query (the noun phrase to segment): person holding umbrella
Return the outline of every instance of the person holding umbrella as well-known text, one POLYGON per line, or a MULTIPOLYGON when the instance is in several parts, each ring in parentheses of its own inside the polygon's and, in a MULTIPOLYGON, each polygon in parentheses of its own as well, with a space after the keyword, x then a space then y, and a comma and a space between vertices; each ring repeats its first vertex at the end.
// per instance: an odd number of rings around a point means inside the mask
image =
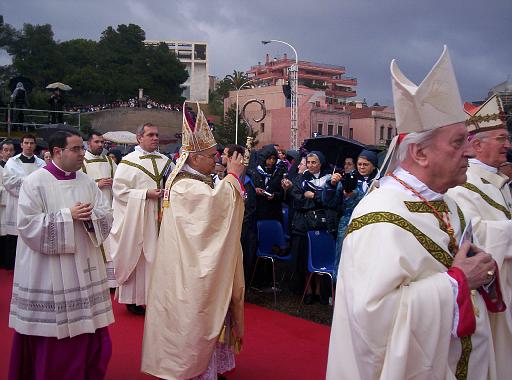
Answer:
POLYGON ((59 82, 49 84, 46 88, 54 91, 53 92, 49 99, 50 113, 50 124, 56 124, 54 123, 63 124, 63 113, 64 99, 61 91, 67 91, 71 90, 71 87, 63 83, 59 82))

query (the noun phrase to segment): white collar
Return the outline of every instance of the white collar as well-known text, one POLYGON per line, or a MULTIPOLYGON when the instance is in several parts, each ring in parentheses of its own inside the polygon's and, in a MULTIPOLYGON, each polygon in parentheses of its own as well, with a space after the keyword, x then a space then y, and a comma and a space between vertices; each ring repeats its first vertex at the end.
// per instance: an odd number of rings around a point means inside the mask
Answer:
POLYGON ((470 164, 477 165, 481 167, 485 170, 489 172, 497 174, 498 173, 498 169, 492 166, 486 164, 475 158, 471 158, 468 160, 470 164))
POLYGON ((159 152, 155 150, 156 151, 150 152, 148 152, 144 150, 139 146, 141 145, 136 145, 138 146, 135 146, 134 150, 138 152, 143 154, 144 155, 159 154, 159 152))
MULTIPOLYGON (((440 200, 443 199, 443 194, 434 191, 430 189, 427 185, 422 182, 416 177, 404 169, 399 167, 392 173, 398 178, 402 180, 410 186, 426 199, 430 201, 440 200)), ((417 198, 419 198, 414 193, 406 188, 392 177, 390 176, 386 176, 379 180, 381 188, 392 188, 399 189, 417 198)))
POLYGON ((56 164, 55 161, 52 160, 53 165, 58 169, 63 172, 64 172, 66 176, 68 176, 73 172, 69 172, 65 171, 56 164))
POLYGON ((104 158, 103 154, 97 155, 94 154, 88 150, 87 149, 86 154, 87 154, 91 157, 96 158, 104 158))
POLYGON ((186 163, 185 163, 182 168, 181 171, 182 171, 197 175, 203 178, 204 178, 208 177, 199 172, 191 167, 186 163))

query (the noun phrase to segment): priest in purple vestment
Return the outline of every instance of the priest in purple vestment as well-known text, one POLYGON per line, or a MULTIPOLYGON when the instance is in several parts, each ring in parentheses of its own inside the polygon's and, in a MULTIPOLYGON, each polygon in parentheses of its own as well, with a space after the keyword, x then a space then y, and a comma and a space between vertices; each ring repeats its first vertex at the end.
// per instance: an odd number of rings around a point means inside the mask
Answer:
POLYGON ((20 190, 17 226, 19 234, 9 321, 9 326, 16 331, 13 338, 9 374, 9 379, 104 379, 112 348, 107 326, 114 321, 104 260, 99 246, 109 234, 112 221, 112 211, 108 202, 93 181, 80 170, 84 156, 83 141, 79 133, 59 131, 49 139, 49 147, 53 160, 41 170, 36 171, 25 178, 20 190))

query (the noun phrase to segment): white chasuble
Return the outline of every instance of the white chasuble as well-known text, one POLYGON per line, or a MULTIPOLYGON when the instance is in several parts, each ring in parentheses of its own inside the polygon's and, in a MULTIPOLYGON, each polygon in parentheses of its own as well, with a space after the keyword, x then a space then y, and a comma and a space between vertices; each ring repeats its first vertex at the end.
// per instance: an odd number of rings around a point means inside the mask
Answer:
MULTIPOLYGON (((82 168, 82 171, 88 175, 91 179, 97 183, 102 179, 113 179, 117 166, 110 157, 102 155, 98 156, 94 155, 90 152, 86 150, 84 160, 82 168)), ((111 187, 104 187, 100 189, 110 204, 112 204, 113 193, 111 187)))
POLYGON ((163 175, 173 165, 172 161, 165 156, 157 152, 145 155, 137 150, 125 156, 118 166, 114 178, 113 189, 114 197, 113 201, 114 219, 110 240, 111 251, 115 269, 115 276, 120 286, 118 300, 123 303, 135 303, 141 305, 146 304, 146 293, 148 282, 147 275, 156 253, 159 225, 160 199, 150 199, 145 196, 148 189, 161 189, 163 185, 163 175), (139 275, 138 284, 135 276, 139 275))
MULTIPOLYGON (((113 179, 117 166, 110 157, 102 155, 97 156, 86 150, 82 167, 82 171, 88 175, 96 184, 102 179, 113 179)), ((110 243, 110 236, 103 243, 101 247, 103 253, 106 261, 107 275, 109 282, 109 287, 114 288, 118 286, 115 278, 114 269, 114 265, 112 259, 110 243)), ((104 187, 99 189, 103 194, 111 207, 113 198, 112 187, 104 187)))
POLYGON ((9 325, 21 334, 63 338, 91 332, 108 325, 114 321, 104 262, 99 246, 109 234, 112 221, 112 211, 109 205, 95 184, 83 173, 77 171, 75 179, 59 180, 46 169, 42 169, 25 178, 20 191, 19 202, 18 231, 19 231, 9 325), (72 220, 70 209, 79 202, 93 204, 91 223, 88 230, 83 222, 72 220))
POLYGON ((40 168, 45 166, 45 162, 34 155, 35 161, 34 163, 23 163, 20 158, 21 153, 10 158, 5 165, 3 172, 3 183, 5 191, 5 211, 3 216, 4 232, 9 235, 18 235, 16 227, 17 217, 18 201, 20 189, 25 177, 40 168))
MULTIPOLYGON (((461 286, 454 288, 447 272, 453 260, 449 237, 446 229, 427 206, 412 194, 399 189, 382 186, 363 199, 355 209, 343 246, 336 293, 336 302, 331 333, 327 373, 327 380, 408 379, 423 380, 440 379, 465 379, 472 380, 495 379, 495 363, 488 314, 483 298, 477 293, 474 300, 477 316, 473 311, 469 289, 465 288, 466 311, 464 315, 457 307, 462 291, 461 286), (452 334, 453 329, 470 319, 476 328, 472 335, 459 338, 452 334)), ((457 240, 464 226, 463 215, 452 200, 446 199, 430 203, 441 213, 448 212, 457 240)))
POLYGON ((449 190, 448 194, 452 197, 463 210, 466 217, 471 219, 476 244, 493 256, 498 265, 504 301, 508 308, 506 313, 491 314, 491 324, 493 332, 498 379, 509 379, 512 375, 512 266, 512 222, 511 218, 512 206, 512 200, 508 183, 508 177, 500 174, 490 172, 480 165, 471 162, 467 172, 467 182, 463 185, 449 190))
POLYGON ((147 306, 143 340, 142 371, 164 379, 190 379, 205 372, 220 336, 229 307, 234 330, 243 336, 243 310, 244 286, 242 252, 240 238, 244 209, 244 202, 240 192, 240 184, 233 175, 226 176, 214 189, 199 180, 190 178, 190 174, 178 173, 186 178, 176 178, 170 190, 170 205, 164 211, 158 245, 158 249, 153 268, 147 306))

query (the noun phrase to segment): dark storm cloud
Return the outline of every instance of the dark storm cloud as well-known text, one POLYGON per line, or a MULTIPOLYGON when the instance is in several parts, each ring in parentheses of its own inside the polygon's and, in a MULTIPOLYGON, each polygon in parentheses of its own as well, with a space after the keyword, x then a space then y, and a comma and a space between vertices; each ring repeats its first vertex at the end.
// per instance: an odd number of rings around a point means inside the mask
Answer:
POLYGON ((244 70, 264 59, 267 52, 273 57, 287 52, 290 58, 294 54, 283 45, 275 44, 264 46, 259 42, 263 39, 278 39, 287 41, 296 47, 300 59, 347 66, 347 75, 358 77, 358 98, 367 98, 369 102, 391 103, 389 65, 391 58, 397 58, 401 69, 415 82, 421 81, 442 51, 442 45, 446 43, 449 47, 463 98, 467 100, 478 100, 485 97, 489 88, 507 79, 507 75, 512 73, 512 53, 510 35, 510 27, 512 20, 512 4, 509 0, 469 1, 435 0, 421 2, 406 0, 370 1, 366 0, 352 1, 318 0, 314 1, 264 0, 251 2, 239 0, 171 1, 158 0, 148 1, 127 0, 123 1, 5 0, 0 8, 6 22, 19 28, 24 22, 52 24, 56 39, 88 38, 97 39, 107 26, 123 23, 136 23, 145 30, 148 39, 179 39, 202 40, 209 42, 210 60, 210 73, 221 77, 235 69, 244 70))

